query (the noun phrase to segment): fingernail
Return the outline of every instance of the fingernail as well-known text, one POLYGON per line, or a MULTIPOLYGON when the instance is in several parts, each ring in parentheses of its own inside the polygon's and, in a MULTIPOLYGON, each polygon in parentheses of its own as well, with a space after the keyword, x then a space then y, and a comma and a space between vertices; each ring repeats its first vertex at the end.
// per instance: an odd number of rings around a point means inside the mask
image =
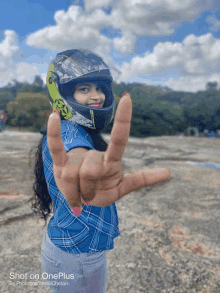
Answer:
POLYGON ((128 93, 126 92, 122 95, 124 96, 128 93))
POLYGON ((51 118, 54 114, 55 113, 57 113, 57 110, 53 110, 50 115, 51 118))
POLYGON ((72 209, 74 213, 77 217, 81 215, 81 211, 79 207, 76 207, 72 208, 72 209))

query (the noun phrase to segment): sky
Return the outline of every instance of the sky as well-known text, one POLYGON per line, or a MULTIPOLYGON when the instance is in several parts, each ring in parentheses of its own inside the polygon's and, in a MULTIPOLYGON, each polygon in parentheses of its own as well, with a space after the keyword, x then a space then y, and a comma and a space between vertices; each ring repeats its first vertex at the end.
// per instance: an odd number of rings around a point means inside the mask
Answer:
POLYGON ((123 82, 127 83, 138 82, 148 85, 156 85, 166 86, 174 90, 196 92, 200 90, 204 90, 207 82, 217 81, 220 87, 220 0, 104 0, 43 0, 11 0, 1 0, 0 5, 0 88, 15 80, 32 83, 35 75, 40 75, 45 82, 49 64, 55 57, 57 53, 69 49, 88 49, 99 55, 108 65, 115 82, 123 82))

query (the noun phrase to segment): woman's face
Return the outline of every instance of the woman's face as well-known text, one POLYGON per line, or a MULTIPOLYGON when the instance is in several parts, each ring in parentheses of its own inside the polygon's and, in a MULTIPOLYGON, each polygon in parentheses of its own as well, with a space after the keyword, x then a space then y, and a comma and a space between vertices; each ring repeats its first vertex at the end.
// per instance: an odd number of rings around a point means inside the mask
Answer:
POLYGON ((86 105, 90 105, 90 107, 93 107, 102 108, 104 104, 105 100, 105 95, 103 91, 101 86, 99 84, 91 83, 81 83, 76 86, 75 91, 73 95, 74 98, 78 103, 86 105))

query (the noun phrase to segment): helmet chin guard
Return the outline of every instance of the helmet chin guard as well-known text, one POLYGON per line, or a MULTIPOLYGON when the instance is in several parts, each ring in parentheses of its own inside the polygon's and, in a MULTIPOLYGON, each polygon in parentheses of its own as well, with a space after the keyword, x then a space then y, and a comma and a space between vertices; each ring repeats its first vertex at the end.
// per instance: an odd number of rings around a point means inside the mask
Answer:
POLYGON ((116 109, 116 103, 112 91, 112 77, 108 68, 101 58, 89 51, 83 50, 69 50, 57 54, 56 58, 50 64, 46 81, 50 96, 50 103, 58 110, 65 120, 71 121, 86 127, 97 130, 102 130, 113 120, 116 109), (73 93, 71 89, 81 82, 92 82, 100 84, 103 88, 103 92, 105 93, 105 102, 103 108, 96 108, 83 104, 77 103, 73 97, 73 93))

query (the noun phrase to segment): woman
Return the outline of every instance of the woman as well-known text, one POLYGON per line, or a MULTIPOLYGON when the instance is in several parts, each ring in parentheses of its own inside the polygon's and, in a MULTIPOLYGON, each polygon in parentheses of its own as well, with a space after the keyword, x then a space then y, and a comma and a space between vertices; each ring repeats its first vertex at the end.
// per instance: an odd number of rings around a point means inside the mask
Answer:
POLYGON ((32 207, 42 213, 45 221, 53 207, 53 215, 48 224, 42 245, 42 269, 53 292, 90 292, 101 293, 105 292, 107 281, 107 272, 106 251, 114 248, 114 238, 119 236, 118 217, 115 202, 133 190, 162 181, 169 177, 169 171, 161 168, 144 170, 131 174, 121 174, 121 162, 124 149, 129 136, 132 104, 128 93, 122 98, 118 107, 109 145, 109 147, 100 135, 100 130, 104 129, 112 120, 115 113, 116 105, 112 91, 112 78, 108 68, 101 58, 91 52, 83 50, 68 50, 57 55, 50 65, 47 80, 47 84, 51 98, 50 99, 54 112, 49 118, 47 128, 47 133, 42 139, 38 148, 35 171, 36 179, 34 186, 36 203, 32 207))

